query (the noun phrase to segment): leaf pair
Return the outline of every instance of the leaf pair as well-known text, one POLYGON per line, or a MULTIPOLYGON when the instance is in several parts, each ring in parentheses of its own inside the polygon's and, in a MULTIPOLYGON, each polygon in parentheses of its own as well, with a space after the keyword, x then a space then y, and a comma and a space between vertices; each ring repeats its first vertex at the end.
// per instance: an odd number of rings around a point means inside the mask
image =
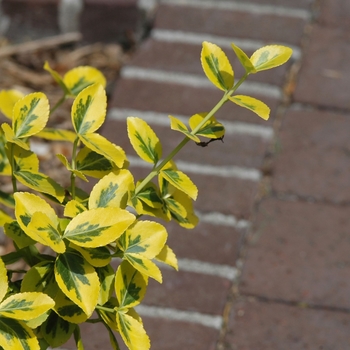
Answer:
POLYGON ((44 67, 45 70, 48 71, 61 88, 66 96, 76 96, 84 89, 89 86, 93 84, 99 84, 105 87, 106 85, 106 79, 100 71, 95 68, 88 66, 81 66, 73 69, 67 72, 62 78, 59 73, 51 68, 48 62, 45 62, 44 67))
POLYGON ((225 131, 224 127, 221 123, 217 122, 216 118, 213 116, 205 122, 204 120, 208 113, 194 114, 189 120, 189 124, 192 131, 190 132, 185 124, 181 121, 173 116, 169 116, 171 123, 171 129, 174 130, 179 131, 192 140, 198 143, 200 142, 199 135, 210 139, 214 139, 219 138, 224 136, 225 131))
MULTIPOLYGON (((238 105, 252 111, 265 120, 269 118, 270 108, 262 102, 249 96, 242 95, 230 96, 235 91, 234 80, 234 73, 231 65, 223 50, 216 45, 208 42, 203 42, 201 57, 202 66, 205 73, 208 78, 215 86, 224 91, 230 93, 228 99, 238 105)), ((239 60, 245 69, 247 75, 280 66, 286 62, 292 56, 292 48, 279 45, 271 45, 263 47, 254 52, 250 58, 238 47, 232 43, 231 45, 239 60)))

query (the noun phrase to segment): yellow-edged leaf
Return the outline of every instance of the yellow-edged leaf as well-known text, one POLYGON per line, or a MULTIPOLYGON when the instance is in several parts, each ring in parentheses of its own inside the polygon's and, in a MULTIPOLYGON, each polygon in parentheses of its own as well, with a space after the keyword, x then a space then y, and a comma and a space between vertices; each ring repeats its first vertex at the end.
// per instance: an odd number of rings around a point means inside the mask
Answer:
POLYGON ((70 95, 71 93, 71 92, 64 82, 62 78, 57 71, 53 70, 50 66, 48 62, 46 61, 44 65, 44 69, 49 72, 55 81, 56 81, 63 91, 65 95, 70 95))
POLYGON ((7 292, 8 287, 8 283, 7 270, 5 265, 2 259, 0 257, 0 302, 2 301, 5 296, 7 292))
POLYGON ((46 294, 55 300, 59 288, 55 279, 54 270, 54 261, 43 261, 30 268, 24 276, 21 286, 21 292, 41 292, 46 294))
POLYGON ((65 197, 65 192, 63 188, 56 182, 48 176, 42 173, 36 172, 38 173, 27 171, 19 171, 14 173, 14 175, 19 182, 32 189, 39 192, 46 193, 56 198, 61 204, 65 197))
POLYGON ((178 269, 178 262, 176 256, 171 248, 166 244, 161 251, 155 258, 157 260, 172 267, 177 271, 178 269))
POLYGON ((102 85, 98 84, 94 84, 81 91, 75 99, 71 111, 72 123, 76 132, 81 135, 92 133, 96 131, 103 123, 105 119, 106 114, 107 100, 106 93, 102 85))
POLYGON ((68 225, 64 233, 64 238, 65 238, 79 246, 90 248, 93 248, 106 245, 117 239, 135 220, 135 216, 126 210, 114 207, 110 207, 106 208, 97 208, 82 212, 72 219, 72 220, 68 225))
POLYGON ((252 73, 256 73, 256 70, 254 66, 247 55, 244 53, 245 52, 233 43, 231 45, 237 57, 242 65, 245 69, 247 74, 252 73))
POLYGON ((74 217, 83 212, 87 210, 84 205, 79 202, 75 200, 70 200, 66 205, 64 211, 64 216, 73 218, 74 217))
POLYGON ((6 223, 7 224, 8 224, 12 222, 13 221, 12 217, 11 217, 6 213, 4 211, 0 209, 0 227, 4 227, 6 223))
MULTIPOLYGON (((159 190, 155 184, 151 182, 149 182, 137 195, 137 199, 141 200, 144 203, 151 208, 156 208, 158 209, 163 207, 163 201, 159 192, 159 190)), ((138 184, 142 181, 138 181, 138 183, 136 184, 138 184)))
POLYGON ((52 221, 48 216, 41 212, 35 212, 32 216, 30 222, 24 231, 30 237, 34 240, 46 246, 48 246, 57 253, 65 253, 66 247, 61 235, 61 233, 58 228, 58 220, 52 221))
POLYGON ((150 341, 144 329, 142 324, 133 317, 124 312, 117 311, 116 318, 118 329, 120 333, 123 340, 127 346, 129 350, 150 350, 150 341))
POLYGON ((24 192, 17 192, 14 194, 15 204, 15 212, 16 218, 20 227, 25 231, 26 228, 30 222, 32 217, 35 212, 41 212, 48 216, 53 223, 58 223, 58 218, 55 212, 47 202, 38 196, 30 193, 24 192))
POLYGON ((234 73, 231 65, 226 55, 221 48, 214 44, 207 42, 203 42, 201 54, 201 61, 203 69, 207 77, 215 86, 224 91, 228 91, 233 87, 234 81, 234 73))
POLYGON ((203 125, 199 128, 198 127, 199 125, 207 115, 209 113, 199 113, 201 114, 196 114, 192 116, 189 120, 189 124, 192 130, 197 130, 195 135, 198 135, 213 139, 219 138, 224 136, 225 131, 224 127, 221 123, 217 122, 216 118, 213 116, 203 125))
POLYGON ((76 169, 82 173, 89 176, 100 179, 104 176, 107 175, 113 171, 117 171, 119 169, 111 160, 100 154, 93 151, 87 147, 83 147, 79 152, 76 158, 76 169))
POLYGON ((147 162, 154 164, 158 162, 162 155, 162 147, 160 141, 155 133, 147 123, 143 120, 139 118, 135 117, 127 117, 127 123, 128 137, 135 151, 141 159, 147 162))
POLYGON ((92 134, 79 135, 80 140, 84 143, 84 145, 93 151, 103 156, 109 160, 116 164, 117 167, 122 168, 124 164, 127 160, 125 153, 121 147, 117 146, 102 136, 96 133, 90 133, 92 134))
POLYGON ((256 99, 249 96, 240 95, 236 95, 229 98, 231 101, 240 106, 248 109, 255 113, 260 117, 265 120, 268 120, 269 118, 270 113, 270 109, 266 104, 261 101, 256 99))
POLYGON ((73 69, 69 71, 64 75, 63 80, 64 83, 73 95, 77 95, 84 89, 89 86, 93 84, 99 84, 106 88, 106 80, 102 73, 97 69, 93 67, 87 66, 81 66, 73 69))
POLYGON ((83 181, 88 182, 87 178, 85 176, 81 171, 74 169, 73 170, 71 166, 69 163, 67 158, 62 154, 56 154, 56 156, 62 163, 66 168, 69 171, 73 173, 78 177, 83 180, 83 181))
POLYGON ((4 227, 4 231, 6 235, 7 236, 13 240, 17 246, 21 249, 28 246, 37 243, 27 235, 20 227, 17 221, 11 221, 10 223, 6 223, 4 227))
POLYGON ((4 116, 8 118, 8 119, 12 119, 14 106, 17 102, 19 100, 24 97, 23 93, 17 90, 12 89, 10 90, 4 90, 0 91, 0 112, 2 112, 4 116))
POLYGON ((250 59, 256 70, 256 72, 273 68, 281 65, 287 62, 291 56, 293 52, 291 48, 285 46, 277 45, 269 45, 261 48, 254 52, 250 59))
POLYGON ((2 349, 17 350, 23 350, 27 349, 34 350, 40 350, 40 346, 38 341, 32 329, 27 326, 24 322, 17 320, 4 317, 0 317, 0 346, 2 349))
POLYGON ((192 140, 196 142, 200 142, 200 139, 196 136, 190 133, 190 132, 187 127, 183 122, 176 118, 170 115, 169 116, 171 123, 171 129, 182 133, 186 136, 192 140))
POLYGON ((123 236, 122 243, 122 248, 125 254, 134 254, 132 253, 140 254, 146 258, 151 259, 158 255, 164 246, 167 239, 167 232, 164 226, 158 223, 150 221, 136 221, 132 226, 128 228, 123 236))
POLYGON ((11 153, 13 157, 15 164, 14 168, 14 172, 25 171, 27 171, 35 173, 39 171, 39 160, 37 155, 33 152, 29 150, 23 149, 16 144, 11 146, 7 145, 6 149, 6 153, 7 153, 9 158, 11 158, 11 153))
POLYGON ((54 312, 51 312, 47 320, 41 325, 40 333, 50 346, 54 348, 58 347, 64 344, 69 340, 75 329, 76 325, 64 320, 60 317, 54 312))
POLYGON ((96 268, 96 271, 99 277, 100 283, 101 284, 99 297, 98 302, 99 305, 103 305, 109 301, 114 291, 115 270, 109 265, 107 265, 102 267, 96 268))
POLYGON ((90 195, 89 202, 89 208, 92 209, 103 207, 116 207, 124 209, 126 206, 129 198, 129 194, 134 188, 134 182, 132 174, 127 170, 122 169, 117 173, 119 174, 111 173, 102 178, 93 188, 90 195))
POLYGON ((52 308, 55 304, 53 300, 47 295, 43 293, 33 292, 26 292, 24 293, 19 293, 12 295, 5 300, 0 304, 0 314, 1 316, 19 320, 28 320, 33 319, 38 317, 52 308))
POLYGON ((134 307, 140 303, 144 297, 146 292, 148 282, 148 278, 141 273, 132 266, 129 262, 124 260, 119 266, 116 275, 115 282, 115 286, 116 296, 119 303, 120 308, 129 308, 134 307))
POLYGON ((73 143, 76 137, 76 133, 72 131, 61 129, 49 128, 45 128, 34 136, 49 140, 60 141, 68 141, 72 143, 73 143))
POLYGON ((58 290, 55 299, 55 305, 54 309, 57 314, 63 319, 69 322, 76 324, 83 323, 88 319, 88 315, 76 304, 71 300, 61 291, 60 287, 56 286, 58 290))
POLYGON ((172 212, 172 216, 180 225, 181 226, 190 229, 194 228, 198 223, 199 219, 198 218, 195 214, 193 208, 193 202, 187 194, 181 191, 175 191, 172 197, 173 197, 175 201, 179 203, 185 208, 187 213, 185 217, 183 216, 179 216, 174 212, 172 212))
POLYGON ((22 140, 17 138, 16 137, 13 130, 9 124, 5 123, 4 122, 1 126, 4 133, 4 136, 7 142, 14 143, 18 145, 20 147, 26 150, 29 150, 30 148, 28 142, 22 140))
POLYGON ((193 183, 187 175, 180 171, 179 170, 165 169, 166 170, 161 170, 160 175, 162 177, 168 181, 168 182, 181 191, 182 191, 192 198, 194 200, 196 200, 198 194, 198 190, 194 183, 193 183))
POLYGON ((96 271, 81 255, 76 252, 67 250, 64 254, 60 254, 57 258, 55 264, 55 275, 56 281, 64 294, 80 308, 83 310, 86 315, 91 316, 97 304, 99 294, 100 284, 96 271))
POLYGON ((42 130, 45 126, 48 120, 50 111, 49 102, 45 94, 39 92, 28 94, 17 102, 14 106, 13 110, 12 127, 16 138, 23 138, 28 137, 34 135, 42 130))
POLYGON ((91 248, 85 248, 78 246, 74 244, 71 244, 70 247, 76 250, 94 267, 103 267, 109 264, 111 260, 111 254, 108 248, 104 246, 103 247, 91 248))

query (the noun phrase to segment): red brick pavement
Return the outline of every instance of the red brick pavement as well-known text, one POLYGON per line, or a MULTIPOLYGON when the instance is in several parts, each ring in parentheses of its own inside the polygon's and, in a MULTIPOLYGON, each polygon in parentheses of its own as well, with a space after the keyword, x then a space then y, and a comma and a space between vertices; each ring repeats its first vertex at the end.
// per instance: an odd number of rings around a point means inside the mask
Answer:
MULTIPOLYGON (((250 54, 261 44, 276 42, 294 46, 295 52, 292 62, 275 70, 250 77, 245 93, 253 95, 267 103, 272 108, 271 121, 264 122, 248 112, 226 104, 217 116, 227 127, 225 143, 212 143, 206 149, 190 146, 177 156, 178 162, 199 187, 199 199, 195 206, 202 219, 198 227, 188 232, 173 224, 169 225, 169 241, 180 261, 180 273, 164 269, 164 285, 151 282, 141 313, 154 350, 190 349, 201 350, 350 349, 350 267, 349 176, 350 164, 349 123, 350 79, 348 66, 350 51, 349 21, 350 9, 348 0, 285 0, 235 1, 159 0, 150 37, 142 43, 118 80, 111 100, 109 119, 103 133, 126 149, 136 178, 144 176, 148 169, 137 162, 125 136, 125 115, 146 116, 163 143, 165 155, 178 141, 180 137, 167 126, 167 113, 187 117, 194 113, 210 110, 221 94, 206 83, 199 62, 201 40, 218 40, 231 59, 233 55, 228 43, 234 39, 250 54)), ((87 350, 108 348, 108 337, 100 330, 86 324, 85 346, 87 350)), ((234 62, 235 73, 238 77, 243 70, 234 62)), ((71 343, 66 349, 75 349, 71 343)))

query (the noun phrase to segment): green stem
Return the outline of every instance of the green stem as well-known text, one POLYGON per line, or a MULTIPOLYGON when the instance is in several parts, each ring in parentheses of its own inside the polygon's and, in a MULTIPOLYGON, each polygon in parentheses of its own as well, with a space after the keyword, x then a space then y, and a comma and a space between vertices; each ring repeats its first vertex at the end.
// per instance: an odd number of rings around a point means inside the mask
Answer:
POLYGON ((105 306, 96 305, 96 309, 107 312, 114 313, 115 313, 115 309, 111 308, 103 307, 105 306))
MULTIPOLYGON (((76 168, 76 157, 79 140, 79 139, 77 136, 73 144, 72 157, 71 166, 72 170, 75 170, 76 168)), ((75 194, 76 196, 75 189, 75 184, 76 176, 74 172, 71 172, 71 190, 72 198, 75 199, 75 194)))
POLYGON ((63 103, 67 98, 68 96, 65 94, 56 104, 50 111, 50 114, 52 114, 59 106, 63 104, 63 103))
MULTIPOLYGON (((190 139, 186 136, 163 161, 153 169, 143 181, 136 187, 135 191, 135 195, 137 195, 160 171, 187 143, 190 139)), ((217 103, 201 122, 192 130, 191 135, 195 135, 210 118, 227 102, 229 98, 247 78, 249 74, 247 72, 234 86, 232 89, 225 93, 218 103, 217 103)))
POLYGON ((14 193, 17 192, 17 181, 15 176, 14 175, 15 162, 14 155, 14 145, 13 143, 9 143, 10 155, 10 159, 9 159, 11 167, 11 178, 13 190, 14 193))

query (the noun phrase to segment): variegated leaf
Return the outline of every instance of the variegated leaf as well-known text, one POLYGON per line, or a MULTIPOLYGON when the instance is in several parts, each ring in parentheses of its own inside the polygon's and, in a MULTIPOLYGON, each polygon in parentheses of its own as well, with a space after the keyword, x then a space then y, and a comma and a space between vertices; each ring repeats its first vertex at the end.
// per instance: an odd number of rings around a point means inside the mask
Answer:
POLYGON ((44 128, 43 130, 36 134, 36 137, 39 137, 47 140, 60 141, 67 141, 73 143, 76 137, 76 133, 73 132, 68 130, 52 128, 44 128))
POLYGON ((93 84, 99 84, 106 88, 106 80, 102 73, 97 69, 93 67, 87 66, 81 66, 73 69, 67 72, 63 77, 63 81, 73 95, 77 95, 84 89, 89 86, 93 84))
POLYGON ((229 98, 231 101, 240 106, 248 109, 255 113, 260 117, 265 120, 268 120, 269 118, 270 113, 270 109, 266 104, 261 101, 256 99, 249 96, 240 95, 236 95, 234 96, 229 98))
POLYGON ((203 42, 202 50, 201 55, 201 61, 203 69, 207 77, 215 86, 224 91, 228 91, 233 87, 234 79, 234 73, 231 65, 225 53, 217 45, 207 42, 203 42))
POLYGON ((100 154, 93 151, 86 147, 83 147, 79 152, 76 158, 76 169, 85 174, 86 175, 99 179, 113 171, 115 171, 118 169, 111 160, 108 159, 104 156, 100 154))
MULTIPOLYGON (((4 227, 7 224, 11 223, 13 220, 13 218, 6 213, 1 209, 0 210, 0 227, 4 227)), ((1 199, 0 202, 1 204, 1 199)))
POLYGON ((150 341, 143 327, 142 323, 137 320, 133 317, 122 311, 117 311, 116 318, 118 329, 120 333, 123 340, 127 346, 129 350, 150 350, 150 341))
POLYGON ((64 294, 72 301, 83 310, 86 315, 91 316, 97 304, 100 286, 99 280, 95 270, 81 255, 73 251, 67 250, 64 254, 60 254, 57 258, 55 264, 55 275, 56 281, 64 294))
POLYGON ((14 159, 14 172, 25 171, 36 173, 39 171, 39 160, 37 155, 33 152, 29 150, 24 149, 15 144, 8 147, 6 147, 6 152, 9 158, 10 159, 11 159, 11 155, 14 159))
POLYGON ((68 202, 67 203, 64 210, 64 216, 72 218, 83 212, 87 210, 84 205, 76 200, 72 200, 68 202))
POLYGON ((155 258, 157 260, 172 267, 177 271, 178 269, 178 262, 176 256, 173 251, 168 245, 164 245, 163 249, 161 251, 155 258))
POLYGON ((81 179, 86 182, 88 182, 88 181, 84 174, 80 171, 72 168, 68 161, 68 159, 62 154, 56 154, 56 156, 66 168, 66 169, 74 174, 81 179))
POLYGON ((147 162, 154 164, 158 162, 162 155, 162 147, 160 141, 155 133, 147 123, 143 120, 139 118, 135 117, 127 117, 127 123, 128 137, 134 149, 140 158, 147 162))
POLYGON ((170 211, 171 213, 181 217, 185 217, 187 216, 187 212, 186 208, 172 197, 169 197, 164 199, 166 203, 167 207, 170 211))
POLYGON ((4 229, 6 236, 7 236, 13 240, 20 249, 36 243, 32 238, 31 238, 22 230, 17 221, 12 221, 10 222, 5 224, 4 229))
POLYGON ((246 72, 246 73, 250 74, 251 73, 256 73, 256 70, 254 66, 247 55, 244 53, 242 49, 241 49, 233 43, 231 45, 237 57, 244 68, 246 72))
POLYGON ((45 126, 48 120, 50 108, 48 99, 42 92, 30 93, 32 94, 27 95, 21 99, 14 105, 12 123, 13 130, 16 138, 23 138, 31 136, 36 134, 42 130, 45 126))
POLYGON ((0 93, 0 112, 4 114, 3 115, 9 119, 12 119, 14 106, 20 99, 24 97, 23 93, 17 90, 12 89, 10 90, 1 90, 0 93))
POLYGON ((198 127, 203 121, 207 115, 209 113, 203 113, 199 114, 196 114, 192 116, 189 120, 189 124, 192 130, 196 130, 196 135, 198 135, 212 139, 223 137, 225 132, 224 126, 221 123, 217 122, 216 118, 213 116, 199 128, 198 127))
POLYGON ((127 261, 123 261, 119 266, 116 275, 115 282, 115 286, 116 296, 119 303, 120 308, 129 308, 134 307, 139 304, 145 296, 146 290, 148 283, 148 278, 141 273, 137 270, 127 261))
POLYGON ((159 190, 156 185, 151 182, 149 182, 137 195, 137 199, 141 200, 143 202, 148 206, 151 208, 158 208, 156 209, 162 208, 163 204, 163 201, 159 192, 159 190))
POLYGON ((94 187, 91 192, 89 200, 89 208, 91 209, 103 207, 116 207, 124 209, 126 207, 129 197, 130 191, 134 190, 134 182, 132 174, 127 170, 122 169, 117 173, 119 174, 111 173, 102 178, 94 187))
POLYGON ((2 130, 4 134, 4 137, 7 142, 8 143, 12 143, 16 144, 20 147, 26 150, 29 150, 30 148, 28 142, 28 140, 24 140, 17 138, 11 126, 6 123, 3 123, 1 126, 2 130))
POLYGON ((8 283, 7 270, 5 265, 2 259, 0 257, 0 302, 3 300, 7 292, 8 287, 8 283))
POLYGON ((44 200, 38 196, 30 193, 24 192, 17 192, 14 194, 15 204, 15 212, 16 218, 20 227, 25 230, 31 220, 31 218, 35 212, 41 212, 48 216, 52 222, 58 222, 57 216, 53 208, 44 200))
POLYGON ((75 217, 72 220, 68 225, 64 233, 64 238, 65 238, 79 246, 90 248, 93 248, 106 245, 116 240, 135 220, 135 216, 127 211, 119 208, 110 207, 108 208, 102 208, 92 209, 79 214, 75 217))
POLYGON ((102 136, 96 133, 90 133, 92 134, 79 135, 80 140, 84 143, 84 145, 93 151, 103 156, 118 166, 116 167, 122 168, 127 160, 125 153, 121 147, 117 146, 102 136))
POLYGON ((107 100, 106 93, 103 87, 99 84, 94 84, 81 91, 75 99, 73 104, 71 113, 72 119, 72 123, 77 134, 83 135, 95 132, 103 123, 105 119, 106 112, 107 100))
POLYGON ((53 300, 47 295, 43 293, 33 292, 28 292, 24 293, 19 293, 12 295, 0 304, 0 314, 1 316, 19 320, 29 320, 37 317, 41 315, 51 309, 55 304, 53 300))
POLYGON ((167 239, 167 232, 164 226, 158 223, 150 221, 136 221, 132 226, 128 228, 120 241, 122 244, 122 248, 125 254, 140 254, 146 258, 151 259, 158 255, 162 249, 167 239))
POLYGON ((107 265, 102 267, 96 268, 96 271, 99 277, 100 283, 101 284, 99 297, 98 300, 98 304, 100 305, 104 305, 111 297, 114 290, 114 286, 115 274, 114 269, 109 265, 107 265))
POLYGON ((8 318, 4 317, 0 317, 0 346, 2 349, 21 350, 40 350, 39 342, 35 336, 33 330, 28 327, 25 323, 18 320, 8 318))
POLYGON ((48 176, 42 173, 38 173, 26 171, 19 171, 14 173, 17 180, 26 186, 36 191, 48 194, 52 196, 62 203, 65 197, 65 192, 63 188, 56 182, 48 176))
POLYGON ((175 212, 172 212, 172 216, 180 225, 181 226, 190 229, 194 228, 198 223, 198 218, 195 214, 193 208, 193 202, 188 195, 181 191, 175 191, 172 196, 176 202, 180 203, 186 210, 187 214, 186 217, 181 216, 177 216, 175 212))
POLYGON ((165 169, 160 172, 160 176, 167 180, 169 183, 181 191, 182 191, 192 198, 194 200, 196 200, 198 193, 198 189, 188 176, 179 170, 165 169))
POLYGON ((66 247, 61 234, 58 223, 58 219, 53 222, 48 216, 41 212, 35 212, 32 216, 29 224, 24 230, 26 234, 34 240, 44 245, 49 247, 57 253, 65 253, 66 247))
POLYGON ((15 204, 14 197, 13 199, 13 194, 7 193, 4 192, 0 190, 0 202, 9 208, 14 208, 15 204))
POLYGON ((187 127, 183 122, 176 118, 170 115, 169 116, 171 123, 171 129, 182 133, 186 136, 192 140, 196 142, 200 142, 200 139, 196 136, 190 133, 190 132, 187 127))
POLYGON ((42 261, 36 265, 31 268, 24 276, 21 286, 21 292, 41 292, 46 294, 52 298, 52 299, 56 300, 56 296, 59 288, 55 279, 54 268, 54 261, 42 261))
POLYGON ((277 45, 269 45, 261 48, 254 52, 250 59, 256 70, 257 71, 267 70, 281 65, 288 61, 291 56, 293 52, 291 48, 285 46, 277 45))
POLYGON ((55 299, 55 305, 54 309, 57 314, 63 319, 67 321, 75 324, 79 324, 84 322, 88 319, 88 315, 76 304, 71 300, 61 291, 60 287, 57 287, 57 293, 55 299))
POLYGON ((75 329, 76 325, 69 322, 65 320, 58 316, 55 312, 51 312, 48 318, 42 325, 40 329, 40 333, 51 347, 55 348, 60 346, 64 344, 69 340, 75 329))
POLYGON ((111 260, 111 254, 107 247, 87 248, 80 247, 74 244, 71 244, 70 247, 78 251, 92 266, 97 267, 101 267, 105 266, 109 264, 111 260))
POLYGON ((162 283, 162 275, 160 270, 156 264, 147 258, 146 259, 143 255, 136 253, 128 253, 124 254, 124 259, 125 259, 137 270, 143 274, 150 277, 154 279, 160 283, 162 283))

